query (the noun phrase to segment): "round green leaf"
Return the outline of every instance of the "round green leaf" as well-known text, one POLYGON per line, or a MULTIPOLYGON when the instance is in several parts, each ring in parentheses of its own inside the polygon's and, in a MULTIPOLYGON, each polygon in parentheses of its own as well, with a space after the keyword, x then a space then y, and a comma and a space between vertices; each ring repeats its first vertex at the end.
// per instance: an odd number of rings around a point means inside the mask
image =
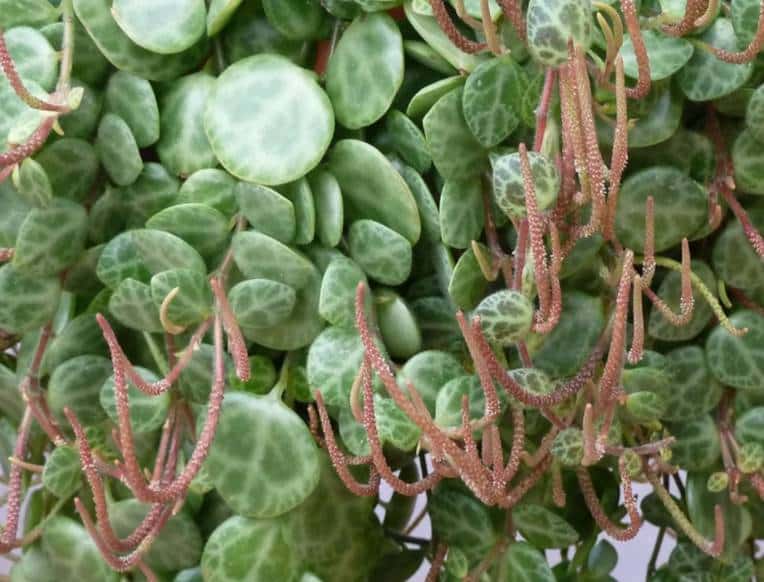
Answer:
POLYGON ((764 316, 752 311, 738 311, 730 317, 731 323, 739 328, 748 328, 749 332, 741 337, 733 336, 721 326, 717 326, 708 338, 706 345, 706 353, 711 371, 716 378, 723 384, 741 389, 759 391, 764 390, 764 316))
POLYGON ((527 298, 517 291, 503 290, 494 293, 483 299, 474 312, 473 316, 479 316, 482 329, 487 339, 505 346, 523 340, 529 332, 533 321, 533 306, 527 298))
POLYGON ((753 130, 749 128, 742 131, 736 138, 732 147, 732 157, 735 173, 734 177, 738 188, 744 192, 754 194, 764 194, 764 187, 761 182, 764 177, 761 164, 764 160, 764 150, 760 142, 756 138, 753 130))
POLYGON ((422 344, 421 333, 413 313, 408 305, 401 297, 391 290, 382 290, 375 293, 377 324, 384 343, 390 356, 396 359, 403 359, 411 357, 421 350, 422 344))
POLYGON ((521 68, 509 57, 495 58, 480 64, 467 78, 462 98, 464 117, 473 134, 484 147, 489 148, 497 145, 509 136, 519 125, 520 119, 515 109, 516 105, 520 101, 525 83, 521 68))
MULTIPOLYGON (((467 310, 474 309, 485 295, 488 284, 478 262, 473 249, 469 248, 461 255, 454 268, 448 289, 449 295, 459 308, 467 310)), ((482 253, 486 256, 490 256, 487 247, 478 243, 482 253)))
POLYGON ((116 185, 126 186, 135 181, 143 168, 143 164, 138 146, 128 125, 123 119, 112 113, 108 113, 101 118, 96 143, 96 147, 100 160, 109 176, 116 185))
MULTIPOLYGON (((498 207, 509 217, 524 216, 526 212, 525 207, 525 191, 521 168, 520 155, 516 153, 502 155, 493 162, 493 197, 498 207)), ((555 164, 543 155, 535 152, 528 152, 528 158, 533 176, 537 205, 540 210, 544 210, 555 204, 560 187, 560 176, 555 164)))
POLYGON ((79 454, 75 447, 67 445, 55 448, 46 460, 42 476, 43 486, 59 498, 68 498, 80 488, 82 471, 79 454))
POLYGON ((366 276, 359 266, 351 259, 342 256, 332 260, 326 269, 322 279, 319 302, 319 313, 326 321, 335 326, 351 328, 355 325, 355 297, 358 284, 366 281, 366 276))
POLYGON ((84 244, 87 233, 87 216, 84 208, 78 204, 64 199, 58 199, 46 208, 34 209, 29 213, 21 226, 16 243, 16 249, 12 263, 16 269, 28 275, 44 276, 57 274, 76 260, 84 250, 84 244))
POLYGON ((72 519, 61 516, 54 516, 45 526, 42 536, 42 548, 50 562, 59 580, 77 580, 81 582, 115 582, 119 579, 119 575, 112 571, 100 555, 96 544, 82 525, 72 519))
POLYGON ((208 168, 193 173, 185 180, 180 188, 178 202, 195 202, 205 204, 218 210, 226 216, 231 216, 237 209, 237 203, 234 191, 237 181, 224 170, 208 168))
MULTIPOLYGON (((203 544, 201 534, 196 524, 186 511, 181 511, 170 518, 157 536, 144 556, 145 563, 152 568, 161 571, 174 571, 194 566, 198 563, 201 557, 203 544)), ((149 511, 149 506, 134 499, 128 499, 109 505, 110 518, 116 534, 123 538, 131 534, 139 525, 149 511)))
POLYGON ((532 504, 525 504, 517 506, 513 512, 513 520, 516 526, 525 539, 535 547, 540 549, 565 548, 577 542, 579 538, 579 534, 569 523, 552 511, 540 505, 532 504))
POLYGON ((764 445, 764 407, 755 407, 748 410, 738 417, 735 423, 735 437, 742 443, 756 443, 764 445))
POLYGON ((363 219, 355 221, 350 227, 348 235, 348 243, 351 257, 357 262, 370 278, 388 285, 399 285, 406 281, 411 271, 412 261, 412 249, 409 241, 393 230, 375 221, 363 219))
POLYGON ((45 325, 51 318, 57 310, 61 291, 59 279, 55 277, 47 277, 31 276, 18 271, 11 263, 0 267, 0 298, 0 328, 9 333, 23 334, 45 325))
POLYGON ((105 380, 112 374, 112 365, 110 360, 104 356, 83 355, 71 359, 60 365, 53 371, 48 384, 48 404, 52 412, 60 419, 65 419, 64 412, 65 407, 69 407, 83 424, 94 424, 106 418, 106 414, 99 404, 98 397, 105 380))
POLYGON ((211 535, 205 546, 201 561, 202 577, 207 582, 232 582, 242 580, 283 580, 287 582, 297 582, 302 567, 293 545, 286 543, 283 520, 269 519, 257 520, 239 516, 234 516, 222 523, 211 535))
POLYGON ((402 157, 404 161, 412 166, 416 171, 422 173, 430 169, 432 161, 426 141, 422 131, 409 117, 397 110, 391 110, 387 116, 386 121, 386 128, 395 151, 402 157))
MULTIPOLYGON (((677 75, 678 84, 687 97, 693 101, 706 101, 714 99, 730 94, 743 85, 751 75, 753 68, 752 63, 737 64, 729 63, 720 60, 710 51, 700 49, 695 51, 693 56, 677 75)), ((732 51, 738 51, 737 39, 731 22, 725 18, 717 18, 713 23, 701 36, 701 40, 712 46, 732 51)))
POLYGON ((24 26, 4 31, 4 38, 8 52, 18 72, 22 79, 37 82, 44 90, 51 91, 55 87, 58 76, 58 58, 55 51, 43 34, 33 28, 24 26))
POLYGON ((38 155, 36 159, 45 171, 49 179, 52 191, 58 197, 81 201, 87 197, 97 177, 99 166, 99 162, 94 147, 86 141, 74 138, 63 138, 46 146, 38 155))
POLYGON ((514 580, 521 582, 554 582, 556 579, 543 554, 533 546, 527 543, 521 542, 517 542, 510 545, 503 558, 501 564, 502 571, 506 572, 514 580))
POLYGON ((242 179, 267 185, 281 184, 292 181, 304 175, 316 166, 329 146, 334 131, 334 114, 328 98, 309 73, 280 56, 264 54, 245 59, 229 67, 218 78, 208 102, 205 114, 205 128, 212 148, 223 166, 234 175, 242 179))
POLYGON ((445 179, 462 180, 474 178, 484 171, 487 165, 486 152, 474 136, 464 117, 462 102, 463 89, 455 89, 441 97, 432 107, 423 119, 424 131, 436 169, 445 179))
POLYGON ((298 415, 280 401, 274 394, 260 397, 240 392, 228 394, 223 404, 218 431, 206 463, 207 468, 219 493, 237 513, 252 517, 273 517, 283 514, 303 502, 318 484, 320 469, 318 450, 307 427, 298 415))
POLYGON ((307 364, 307 370, 308 380, 312 390, 319 390, 322 394, 327 405, 333 407, 348 407, 351 387, 360 367, 363 357, 363 348, 360 338, 355 330, 336 327, 329 327, 320 334, 311 345, 308 353, 307 364))
MULTIPOLYGON (((712 265, 717 275, 729 285, 743 289, 754 289, 760 286, 764 280, 764 263, 750 244, 739 221, 731 220, 724 229, 714 244, 712 255, 712 265)), ((751 208, 748 214, 753 225, 761 231, 764 226, 764 208, 751 208)))
POLYGON ((401 234, 412 244, 416 243, 421 234, 421 225, 416 202, 406 183, 383 154, 371 145, 361 141, 347 139, 339 142, 332 148, 328 160, 328 168, 340 184, 348 219, 368 218, 378 222, 401 234))
POLYGON ((569 40, 586 52, 591 44, 592 36, 592 8, 590 0, 530 0, 527 10, 527 29, 528 45, 532 56, 541 63, 550 67, 556 67, 567 61, 569 40))
MULTIPOLYGON (((654 81, 668 78, 681 69, 692 57, 694 50, 693 45, 686 39, 668 36, 656 30, 644 29, 641 33, 650 65, 650 78, 654 81)), ((623 57, 624 71, 629 78, 635 79, 639 78, 638 65, 631 36, 626 34, 619 54, 623 57)))
POLYGON ((244 182, 236 184, 235 192, 242 213, 247 219, 253 228, 283 243, 292 243, 295 237, 296 227, 295 209, 293 204, 289 199, 278 192, 268 187, 244 182))
POLYGON ((406 363, 400 370, 397 377, 397 382, 405 391, 408 381, 412 383, 420 394, 431 414, 435 414, 437 398, 440 392, 447 383, 455 378, 464 376, 467 372, 456 357, 444 351, 428 350, 419 353, 410 359, 406 363))
POLYGON ((406 115, 413 119, 421 119, 439 99, 453 90, 459 87, 465 82, 465 77, 458 75, 443 79, 422 88, 411 98, 406 110, 406 115))
POLYGON ((142 171, 135 182, 120 190, 120 195, 127 211, 127 228, 142 228, 151 216, 161 210, 175 203, 179 187, 179 182, 176 177, 169 173, 165 167, 157 163, 151 162, 145 164, 142 171))
POLYGON ((114 0, 111 12, 118 25, 134 43, 152 52, 163 54, 174 54, 188 49, 202 37, 206 29, 206 9, 203 0, 153 0, 149 2, 136 2, 132 0, 114 0))
POLYGON ((326 87, 338 120, 344 126, 350 129, 365 127, 380 119, 389 108, 403 80, 404 60, 402 41, 400 31, 391 17, 384 12, 358 16, 345 31, 337 44, 329 62, 326 75, 326 87))
POLYGON ((232 308, 238 322, 245 327, 267 327, 274 326, 287 319, 294 309, 296 302, 296 293, 292 287, 278 282, 266 279, 253 279, 236 284, 230 291, 229 298, 232 308))
MULTIPOLYGON (((207 54, 207 39, 202 39, 188 50, 174 54, 167 55, 147 50, 132 41, 119 26, 111 13, 112 0, 74 0, 74 9, 78 19, 85 28, 100 52, 117 68, 134 74, 142 78, 154 81, 166 81, 171 80, 195 68, 207 54)), ((163 34, 167 33, 166 23, 161 19, 153 22, 151 28, 159 27, 163 34)), ((144 3, 133 3, 132 7, 144 12, 144 3)), ((130 4, 129 0, 120 0, 124 4, 130 4)), ((202 0, 192 0, 198 4, 202 0)), ((77 42, 78 47, 83 43, 77 42)))
POLYGON ((714 422, 710 415, 704 415, 693 419, 684 419, 678 423, 671 425, 671 431, 676 440, 671 446, 672 455, 671 462, 688 470, 702 470, 711 467, 720 457, 720 444, 718 431, 714 422))
POLYGON ((171 206, 152 216, 146 223, 147 228, 165 231, 173 234, 184 240, 192 246, 204 257, 214 257, 224 250, 227 245, 229 234, 229 222, 223 214, 209 206, 197 203, 190 203, 171 206))
POLYGON ((665 166, 658 166, 634 173, 624 181, 618 201, 615 223, 617 236, 625 246, 639 252, 643 252, 645 227, 645 205, 648 197, 653 195, 655 207, 654 223, 655 229, 655 251, 660 252, 679 244, 684 237, 689 237, 703 225, 708 216, 707 195, 703 187, 676 168, 665 166))
POLYGON ((657 391, 667 402, 666 412, 662 415, 666 420, 677 421, 698 416, 709 411, 717 405, 722 395, 722 387, 711 375, 704 350, 699 346, 685 346, 671 351, 666 354, 667 369, 670 374, 670 382, 663 388, 657 391))
POLYGON ((324 13, 318 0, 262 0, 262 7, 268 20, 275 29, 287 38, 295 40, 310 40, 320 37, 323 31, 324 13))
POLYGON ((295 307, 291 314, 287 319, 272 327, 243 328, 244 335, 248 339, 269 348, 279 350, 295 350, 309 345, 322 330, 324 323, 318 312, 318 308, 321 278, 319 271, 313 266, 303 287, 297 290, 297 297, 295 307))
POLYGON ((314 268, 310 261, 297 251, 262 233, 251 230, 237 233, 233 240, 233 249, 234 259, 238 267, 247 278, 252 279, 264 278, 280 282, 290 286, 297 290, 305 286, 312 276, 314 268))
POLYGON ((14 185, 21 196, 31 205, 40 208, 47 207, 53 196, 51 184, 46 171, 40 164, 31 158, 27 158, 19 165, 13 175, 14 185))
POLYGON ((314 201, 316 225, 316 233, 320 242, 327 247, 334 247, 338 245, 342 237, 344 222, 344 213, 342 193, 339 184, 334 176, 329 172, 323 169, 318 169, 308 176, 310 189, 314 197, 314 201))
POLYGON ((294 244, 301 245, 309 244, 315 238, 316 214, 314 200, 310 185, 305 177, 280 187, 281 193, 293 204, 296 226, 294 240, 294 244))
POLYGON ((165 298, 177 287, 179 290, 167 307, 166 316, 171 323, 182 326, 188 326, 198 323, 212 315, 212 294, 206 277, 199 272, 186 269, 174 269, 161 272, 153 276, 150 283, 151 293, 155 306, 160 310, 165 298))
MULTIPOLYGON (((151 396, 139 390, 133 383, 128 382, 128 394, 131 426, 134 433, 147 433, 159 429, 165 421, 170 404, 170 392, 165 392, 158 396, 151 396)), ((100 387, 99 400, 101 405, 113 422, 118 422, 114 376, 109 376, 100 387)), ((156 382, 160 378, 154 373, 146 369, 137 367, 138 374, 147 382, 156 382)))
POLYGON ((477 180, 461 181, 447 180, 441 193, 440 204, 440 227, 443 243, 452 247, 462 249, 468 248, 473 240, 479 239, 483 229, 485 217, 481 181, 477 180))
POLYGON ((153 144, 159 139, 160 131, 160 120, 158 104, 154 91, 149 81, 124 71, 117 71, 110 78, 106 88, 104 107, 106 112, 113 113, 122 118, 130 128, 139 147, 144 148, 153 144))
POLYGON ((122 324, 134 330, 156 333, 163 332, 164 330, 159 317, 159 310, 153 299, 150 285, 133 279, 126 279, 121 281, 108 300, 108 309, 112 316, 122 324))

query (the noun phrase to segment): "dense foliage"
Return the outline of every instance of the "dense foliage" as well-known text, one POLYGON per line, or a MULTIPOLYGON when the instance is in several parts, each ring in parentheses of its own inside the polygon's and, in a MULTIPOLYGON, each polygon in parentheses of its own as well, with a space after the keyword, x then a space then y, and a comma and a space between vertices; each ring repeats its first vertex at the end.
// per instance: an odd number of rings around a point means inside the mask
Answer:
POLYGON ((609 581, 619 556, 609 540, 630 541, 648 521, 660 532, 646 575, 650 581, 747 581, 757 575, 756 542, 764 533, 764 203, 764 0, 274 0, 0 0, 0 368, 0 457, 7 513, 0 549, 14 559, 13 582, 141 580, 192 581, 404 581, 429 560, 428 580, 609 581), (659 548, 668 535, 677 542, 666 564, 655 564, 659 548), (427 540, 411 533, 427 517, 432 525, 427 540), (637 501, 633 483, 647 483, 653 492, 637 501), (559 548, 563 559, 553 567, 544 552, 559 548))

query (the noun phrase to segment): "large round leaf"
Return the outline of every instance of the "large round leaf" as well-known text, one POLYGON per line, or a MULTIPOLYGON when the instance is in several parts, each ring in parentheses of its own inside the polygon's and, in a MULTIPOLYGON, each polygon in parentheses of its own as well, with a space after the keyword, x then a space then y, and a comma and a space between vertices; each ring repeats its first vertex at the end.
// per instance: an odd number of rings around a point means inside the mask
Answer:
POLYGON ((51 376, 48 386, 48 404, 52 412, 60 419, 64 419, 64 407, 71 409, 82 423, 91 424, 104 420, 106 414, 98 402, 98 395, 104 382, 112 373, 112 365, 109 359, 103 356, 83 355, 71 359, 57 367, 51 376))
POLYGON ((100 555, 96 544, 82 525, 70 518, 55 515, 45 526, 42 537, 42 548, 50 562, 59 580, 77 580, 81 582, 114 582, 119 579, 119 575, 110 569, 100 555))
MULTIPOLYGON (((206 39, 202 39, 188 50, 173 55, 162 55, 145 49, 132 41, 116 23, 111 13, 112 0, 74 0, 74 9, 77 16, 100 51, 109 61, 119 69, 127 71, 145 79, 159 81, 171 80, 196 67, 207 53, 206 39)), ((145 3, 134 3, 142 9, 145 3)), ((155 24, 163 25, 162 20, 155 24)))
POLYGON ((346 127, 356 129, 370 125, 382 117, 389 108, 403 80, 404 60, 402 41, 400 31, 391 17, 384 12, 359 16, 344 32, 333 53, 326 74, 326 87, 339 122, 346 127))
POLYGON ((223 405, 217 434, 206 463, 207 469, 217 489, 226 501, 237 513, 251 517, 273 517, 283 514, 303 502, 312 492, 319 480, 320 470, 318 450, 307 427, 298 415, 280 401, 274 393, 261 397, 239 392, 228 394, 223 405))
POLYGON ((205 128, 213 150, 222 164, 229 172, 242 179, 267 185, 276 185, 292 181, 304 175, 319 163, 330 143, 334 128, 334 115, 329 99, 310 74, 282 57, 270 54, 263 54, 244 59, 231 66, 218 78, 209 100, 205 115, 205 128))
POLYGON ((207 582, 233 582, 243 580, 282 580, 286 582, 297 582, 301 569, 300 560, 294 548, 286 542, 285 535, 284 521, 275 519, 254 520, 239 516, 234 516, 222 523, 211 535, 205 546, 201 562, 203 579, 207 582))
MULTIPOLYGON (((668 36, 658 31, 650 29, 641 30, 641 35, 646 49, 650 67, 650 78, 654 81, 668 78, 682 68, 692 56, 694 51, 693 45, 686 39, 668 36)), ((638 64, 631 37, 626 35, 619 54, 623 57, 624 71, 627 76, 635 79, 639 78, 638 64)))
POLYGON ((229 291, 229 298, 232 309, 238 322, 245 327, 268 327, 276 325, 288 318, 296 305, 296 293, 292 287, 269 279, 252 279, 237 284, 229 291))
POLYGON ((113 0, 112 13, 120 27, 133 42, 154 53, 173 54, 186 50, 202 37, 206 29, 206 9, 203 0, 150 0, 146 1, 126 0, 113 0))

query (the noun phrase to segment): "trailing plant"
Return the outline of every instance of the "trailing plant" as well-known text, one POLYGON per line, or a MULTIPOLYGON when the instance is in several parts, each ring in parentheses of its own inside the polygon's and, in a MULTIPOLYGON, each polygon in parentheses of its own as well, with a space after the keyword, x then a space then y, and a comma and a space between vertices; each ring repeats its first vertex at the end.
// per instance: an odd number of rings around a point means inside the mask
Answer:
POLYGON ((407 580, 428 561, 427 580, 611 580, 619 555, 609 540, 631 541, 647 521, 659 530, 644 576, 650 581, 751 580, 764 568, 756 553, 764 510, 764 306, 764 114, 764 0, 669 0, 211 0, 0 0, 0 460, 7 518, 0 539, 14 581, 99 580, 407 580), (669 535, 677 541, 666 564, 657 564, 661 547, 669 535), (638 501, 636 483, 652 492, 638 501), (416 532, 428 517, 426 538, 416 532))

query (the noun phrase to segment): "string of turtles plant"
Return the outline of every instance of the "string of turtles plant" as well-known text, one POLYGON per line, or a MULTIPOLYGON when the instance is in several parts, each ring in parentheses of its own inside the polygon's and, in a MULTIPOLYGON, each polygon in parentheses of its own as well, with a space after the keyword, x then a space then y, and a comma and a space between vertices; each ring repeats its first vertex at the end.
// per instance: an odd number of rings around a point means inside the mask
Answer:
POLYGON ((611 581, 619 555, 609 539, 631 541, 646 521, 659 529, 645 579, 743 581, 764 577, 756 544, 764 535, 764 207, 758 197, 764 194, 764 2, 755 0, 156 0, 0 0, 0 464, 7 517, 0 539, 14 582, 137 580, 406 581, 429 560, 427 580, 611 581), (667 536, 676 540, 666 564, 657 561, 667 536), (645 483, 653 491, 638 501, 633 484, 645 483), (545 551, 562 553, 553 567, 545 551), (415 532, 429 518, 426 538, 415 532))

